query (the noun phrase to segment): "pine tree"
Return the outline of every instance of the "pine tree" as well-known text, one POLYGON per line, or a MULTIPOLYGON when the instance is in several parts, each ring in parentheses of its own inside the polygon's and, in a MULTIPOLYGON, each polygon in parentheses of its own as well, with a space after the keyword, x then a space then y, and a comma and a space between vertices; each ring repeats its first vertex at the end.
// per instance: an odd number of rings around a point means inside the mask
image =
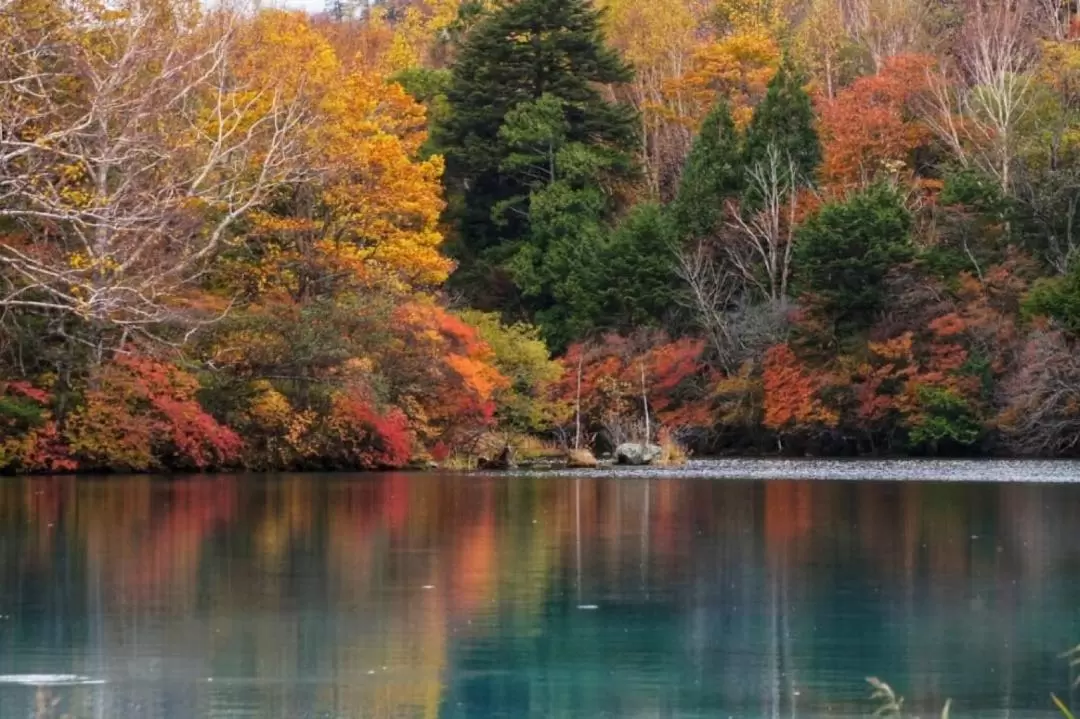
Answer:
POLYGON ((821 144, 814 125, 815 117, 810 97, 802 87, 802 78, 785 60, 768 85, 766 96, 756 108, 746 132, 744 163, 747 168, 767 160, 770 145, 776 146, 783 158, 789 156, 794 160, 803 183, 811 183, 822 158, 821 144))
POLYGON ((447 158, 446 180, 451 193, 449 217, 457 228, 450 250, 460 264, 454 280, 478 304, 504 310, 515 298, 505 297, 505 265, 531 237, 528 197, 541 189, 526 179, 510 155, 521 155, 521 131, 503 131, 510 112, 524 103, 537 103, 544 97, 543 110, 559 102, 564 118, 557 141, 564 147, 593 149, 605 155, 603 177, 589 178, 591 184, 631 173, 636 121, 630 106, 606 101, 597 86, 630 80, 632 71, 602 40, 599 14, 588 0, 521 0, 501 6, 469 30, 458 52, 447 97, 447 115, 435 129, 435 143, 447 158))
POLYGON ((727 102, 721 99, 705 119, 687 158, 676 197, 669 208, 675 238, 679 243, 710 236, 716 230, 722 218, 724 200, 739 193, 743 171, 738 137, 727 102))
POLYGON ((796 279, 801 290, 811 294, 821 308, 833 320, 836 330, 858 330, 870 326, 884 306, 886 275, 893 266, 909 260, 913 253, 910 238, 913 218, 896 188, 879 183, 843 201, 826 204, 818 214, 800 227, 796 233, 795 256, 796 279))

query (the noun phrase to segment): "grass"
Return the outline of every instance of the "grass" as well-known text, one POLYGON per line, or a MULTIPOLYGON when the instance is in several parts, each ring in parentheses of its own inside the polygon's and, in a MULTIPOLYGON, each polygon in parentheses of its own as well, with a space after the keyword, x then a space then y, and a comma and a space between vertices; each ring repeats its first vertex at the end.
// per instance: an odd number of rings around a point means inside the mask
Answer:
MULTIPOLYGON (((890 685, 875 677, 867 677, 866 681, 872 686, 871 701, 877 703, 873 716, 885 719, 902 719, 904 716, 902 708, 904 699, 893 690, 890 685)), ((940 715, 941 719, 948 719, 951 705, 951 698, 945 702, 940 715)))
MULTIPOLYGON (((869 677, 865 680, 872 686, 871 701, 877 703, 873 716, 885 719, 903 719, 903 697, 899 696, 888 684, 875 677, 869 677)), ((1067 660, 1071 673, 1080 667, 1080 644, 1059 655, 1063 659, 1067 660)), ((1050 697, 1055 707, 1065 719, 1077 719, 1069 707, 1055 694, 1051 692, 1050 697)), ((948 719, 951 705, 951 698, 945 702, 940 715, 941 719, 948 719)), ((1080 676, 1070 682, 1072 689, 1080 685, 1080 676)))
POLYGON ((685 465, 688 461, 690 454, 686 447, 680 443, 668 432, 661 432, 658 441, 658 445, 661 449, 661 454, 655 465, 669 467, 685 465))

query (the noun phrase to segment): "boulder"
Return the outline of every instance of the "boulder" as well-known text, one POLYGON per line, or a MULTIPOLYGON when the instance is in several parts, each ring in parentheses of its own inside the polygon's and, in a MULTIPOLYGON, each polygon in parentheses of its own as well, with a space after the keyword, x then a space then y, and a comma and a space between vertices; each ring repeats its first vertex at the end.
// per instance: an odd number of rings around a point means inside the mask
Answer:
POLYGON ((566 464, 567 468, 594 468, 598 467, 598 461, 591 451, 587 449, 570 450, 567 455, 566 464))
POLYGON ((662 451, 660 447, 652 444, 625 443, 618 446, 615 451, 616 463, 624 465, 633 465, 638 466, 651 464, 661 457, 662 451))

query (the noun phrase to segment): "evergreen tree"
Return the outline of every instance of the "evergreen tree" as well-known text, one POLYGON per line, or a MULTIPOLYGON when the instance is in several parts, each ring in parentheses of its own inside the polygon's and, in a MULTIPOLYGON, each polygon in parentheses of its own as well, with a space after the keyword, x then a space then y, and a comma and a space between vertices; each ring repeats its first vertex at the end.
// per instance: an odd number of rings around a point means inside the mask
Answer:
MULTIPOLYGON (((515 299, 506 295, 505 282, 498 283, 512 257, 522 252, 535 255, 543 248, 522 247, 536 240, 531 229, 530 197, 561 178, 551 172, 541 179, 530 175, 530 156, 548 155, 549 162, 561 151, 580 156, 590 149, 597 175, 563 188, 562 192, 631 174, 636 122, 632 108, 603 99, 598 85, 628 81, 632 70, 602 41, 599 14, 587 0, 520 0, 500 6, 469 31, 457 55, 447 96, 447 114, 435 128, 435 143, 447 158, 446 179, 450 194, 449 217, 457 228, 449 249, 460 264, 453 281, 479 305, 506 310, 515 299), (552 135, 546 149, 535 143, 545 131, 552 135), (557 106, 562 117, 554 123, 550 112, 557 106)), ((550 288, 532 296, 530 311, 543 310, 543 298, 550 288)), ((599 210, 603 217, 611 213, 609 198, 599 210)), ((517 284, 518 271, 511 279, 517 284)))
POLYGON ((709 236, 716 230, 722 219, 724 199, 736 195, 740 189, 743 171, 738 137, 727 102, 721 99, 706 117, 687 158, 677 194, 669 209, 675 239, 680 242, 709 236))
POLYGON ((744 163, 748 168, 767 160, 769 146, 773 145, 780 151, 781 157, 792 157, 804 183, 812 183, 817 168, 821 161, 822 151, 819 138, 814 126, 814 112, 810 97, 803 88, 800 76, 785 60, 769 83, 766 96, 755 110, 746 132, 744 163))
POLYGON ((880 183, 842 202, 830 203, 797 230, 794 254, 797 281, 802 291, 811 293, 833 321, 836 329, 861 329, 871 324, 884 304, 884 281, 890 268, 911 258, 910 232, 912 227, 912 217, 896 189, 880 183))
POLYGON ((681 285, 676 272, 670 221, 662 206, 651 202, 644 202, 634 207, 611 234, 603 252, 597 289, 603 292, 604 302, 603 313, 596 324, 603 329, 627 332, 642 326, 659 326, 673 314, 677 294, 681 285))

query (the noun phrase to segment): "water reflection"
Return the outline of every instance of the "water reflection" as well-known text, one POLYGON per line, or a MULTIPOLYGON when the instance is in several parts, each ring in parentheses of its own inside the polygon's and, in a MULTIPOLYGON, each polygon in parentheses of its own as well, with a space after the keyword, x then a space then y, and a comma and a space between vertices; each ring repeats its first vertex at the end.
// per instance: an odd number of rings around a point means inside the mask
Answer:
POLYGON ((491 478, 396 474, 377 477, 291 475, 271 478, 124 479, 8 479, 0 490, 0 717, 231 717, 779 717, 868 714, 864 675, 882 675, 925 712, 953 697, 954 716, 1050 716, 1049 691, 1068 691, 1068 668, 1055 654, 1080 638, 1078 558, 1080 487, 1057 485, 807 482, 713 482, 677 479, 491 478))

